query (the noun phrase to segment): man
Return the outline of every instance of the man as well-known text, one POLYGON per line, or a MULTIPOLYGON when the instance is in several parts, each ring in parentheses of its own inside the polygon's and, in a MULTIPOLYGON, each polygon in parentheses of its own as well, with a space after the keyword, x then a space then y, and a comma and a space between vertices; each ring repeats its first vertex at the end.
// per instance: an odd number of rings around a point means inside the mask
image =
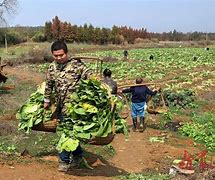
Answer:
POLYGON ((146 96, 149 95, 153 96, 154 95, 161 89, 159 88, 154 91, 150 90, 147 86, 140 84, 144 81, 143 80, 142 78, 137 78, 136 81, 137 86, 122 90, 122 93, 130 93, 132 94, 132 98, 131 113, 133 124, 133 131, 135 132, 137 129, 137 119, 139 115, 140 122, 139 131, 142 132, 143 132, 145 116, 145 112, 146 96), (138 85, 139 84, 141 85, 138 85))
POLYGON ((117 85, 116 81, 115 81, 111 78, 112 72, 111 70, 106 68, 103 72, 103 82, 108 85, 111 89, 111 94, 116 95, 117 93, 117 85))
MULTIPOLYGON (((54 60, 50 65, 47 72, 46 83, 44 103, 44 108, 47 109, 51 106, 51 98, 53 94, 55 94, 55 98, 57 105, 56 118, 63 122, 65 116, 66 108, 65 103, 69 101, 69 97, 72 92, 74 92, 81 78, 82 79, 86 79, 89 75, 91 73, 80 60, 70 59, 68 57, 68 51, 66 43, 62 41, 56 41, 51 45, 51 50, 54 60)), ((66 171, 72 166, 78 167, 80 163, 83 159, 82 156, 83 152, 81 146, 80 148, 80 144, 75 151, 71 152, 63 151, 59 154, 60 162, 58 170, 61 171, 66 171), (71 162, 70 158, 71 154, 73 157, 71 162)))

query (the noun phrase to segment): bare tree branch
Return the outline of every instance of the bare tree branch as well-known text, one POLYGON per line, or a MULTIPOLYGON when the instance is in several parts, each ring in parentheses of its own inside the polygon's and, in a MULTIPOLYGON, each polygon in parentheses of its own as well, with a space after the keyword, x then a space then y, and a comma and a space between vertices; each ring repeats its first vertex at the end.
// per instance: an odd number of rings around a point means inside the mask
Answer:
POLYGON ((16 13, 16 9, 18 5, 18 0, 0 0, 0 25, 6 24, 7 22, 7 17, 8 15, 12 15, 16 13))

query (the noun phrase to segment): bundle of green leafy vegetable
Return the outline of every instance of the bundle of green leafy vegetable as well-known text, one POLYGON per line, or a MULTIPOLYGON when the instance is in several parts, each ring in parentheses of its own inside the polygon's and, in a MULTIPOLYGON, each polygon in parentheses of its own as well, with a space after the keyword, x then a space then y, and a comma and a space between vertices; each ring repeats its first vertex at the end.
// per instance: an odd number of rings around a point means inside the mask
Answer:
POLYGON ((30 132, 33 126, 38 124, 42 122, 49 121, 51 117, 52 113, 51 110, 44 110, 43 105, 44 99, 45 83, 42 83, 38 88, 36 92, 32 93, 29 98, 25 103, 18 111, 16 115, 16 117, 19 121, 18 129, 21 130, 23 129, 24 130, 28 133, 30 132))
POLYGON ((59 146, 61 147, 65 146, 68 151, 70 147, 70 150, 74 149, 74 146, 77 146, 77 141, 73 141, 70 139, 83 141, 87 141, 94 137, 106 137, 114 131, 119 133, 123 133, 127 136, 127 126, 126 121, 119 116, 119 111, 122 109, 123 105, 116 97, 114 98, 108 93, 109 89, 102 84, 96 80, 82 80, 79 86, 74 93, 71 94, 71 101, 66 104, 67 109, 66 116, 63 122, 61 122, 57 129, 58 133, 61 134, 61 138, 59 146), (116 104, 116 108, 114 108, 113 104, 116 104), (71 147, 67 142, 70 141, 71 147))
MULTIPOLYGON (((110 89, 99 81, 90 79, 92 80, 82 80, 79 85, 75 92, 72 93, 70 99, 66 104, 66 108, 67 110, 64 116, 64 120, 60 122, 57 128, 57 132, 60 138, 57 148, 60 151, 65 150, 70 151, 74 151, 77 147, 80 141, 85 142, 89 140, 94 137, 106 137, 110 134, 115 132, 120 133, 128 134, 128 127, 126 121, 120 117, 119 113, 123 107, 123 103, 116 97, 112 97, 110 94, 110 89), (115 108, 114 108, 113 104, 116 104, 115 108)), ((30 132, 33 126, 38 124, 41 122, 45 122, 51 120, 52 110, 45 111, 43 107, 45 86, 45 82, 43 85, 39 87, 35 93, 31 94, 30 98, 26 102, 19 110, 17 113, 17 117, 20 121, 19 126, 19 130, 23 129, 27 132, 30 132)))

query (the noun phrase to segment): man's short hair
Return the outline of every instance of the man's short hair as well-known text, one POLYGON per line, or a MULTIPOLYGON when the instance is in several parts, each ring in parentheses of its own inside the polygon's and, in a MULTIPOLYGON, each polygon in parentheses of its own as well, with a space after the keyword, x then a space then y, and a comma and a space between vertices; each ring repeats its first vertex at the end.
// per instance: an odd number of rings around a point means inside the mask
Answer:
POLYGON ((68 51, 68 49, 66 43, 64 41, 58 40, 59 41, 55 41, 51 46, 51 51, 53 54, 53 51, 57 51, 63 49, 66 54, 68 51))
POLYGON ((141 84, 143 81, 143 79, 141 78, 137 78, 136 80, 136 84, 141 84))
POLYGON ((111 70, 106 68, 103 72, 103 75, 106 77, 111 77, 112 71, 111 70))

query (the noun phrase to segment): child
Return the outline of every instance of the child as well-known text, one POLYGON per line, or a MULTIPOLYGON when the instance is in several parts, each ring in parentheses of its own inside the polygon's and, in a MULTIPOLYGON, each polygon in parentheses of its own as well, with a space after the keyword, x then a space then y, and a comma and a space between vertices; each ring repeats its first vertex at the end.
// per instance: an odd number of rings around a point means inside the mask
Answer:
POLYGON ((140 84, 144 81, 143 80, 142 78, 137 78, 136 81, 137 86, 122 90, 122 93, 130 93, 132 94, 132 98, 131 113, 133 124, 133 130, 136 131, 137 129, 137 118, 139 115, 140 122, 139 131, 142 132, 143 132, 144 121, 145 117, 144 119, 145 114, 144 110, 146 102, 146 96, 149 95, 153 96, 154 95, 159 91, 159 89, 154 91, 150 90, 147 86, 143 85, 139 85, 138 87, 138 84, 140 84))
POLYGON ((117 82, 112 79, 111 74, 112 76, 112 71, 111 70, 106 68, 103 72, 103 82, 107 84, 111 89, 111 94, 116 95, 117 93, 117 82))

